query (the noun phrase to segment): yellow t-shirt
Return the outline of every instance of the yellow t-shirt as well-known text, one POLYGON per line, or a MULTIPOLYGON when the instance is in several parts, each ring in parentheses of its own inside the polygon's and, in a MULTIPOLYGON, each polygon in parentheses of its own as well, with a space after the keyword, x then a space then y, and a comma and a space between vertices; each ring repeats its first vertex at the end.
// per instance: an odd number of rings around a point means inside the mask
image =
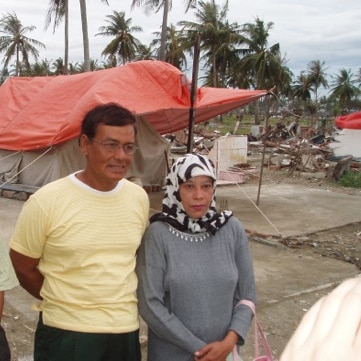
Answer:
POLYGON ((109 192, 100 192, 83 185, 72 175, 44 186, 28 199, 20 213, 10 247, 20 253, 33 258, 40 258, 38 269, 44 276, 44 282, 41 291, 42 301, 39 308, 43 313, 44 324, 63 329, 84 332, 117 333, 130 332, 139 328, 136 293, 137 279, 135 272, 135 256, 148 221, 149 209, 149 201, 146 192, 140 187, 126 180, 122 180, 116 188, 109 192))

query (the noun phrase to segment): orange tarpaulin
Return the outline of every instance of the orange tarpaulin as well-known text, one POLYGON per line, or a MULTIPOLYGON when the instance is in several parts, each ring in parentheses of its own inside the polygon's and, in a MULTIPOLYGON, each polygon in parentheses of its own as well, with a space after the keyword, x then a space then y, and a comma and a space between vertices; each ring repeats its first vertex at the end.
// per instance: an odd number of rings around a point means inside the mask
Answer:
MULTIPOLYGON (((74 75, 41 77, 9 78, 0 88, 0 149, 13 150, 30 150, 44 148, 61 143, 79 136, 80 124, 84 114, 96 105, 108 102, 116 102, 132 110, 137 116, 147 121, 161 134, 168 133, 187 128, 189 121, 190 95, 190 82, 181 71, 167 63, 156 61, 139 61, 119 67, 74 75)), ((267 94, 266 90, 247 90, 212 88, 198 88, 195 104, 195 123, 201 122, 254 101, 267 94)))
POLYGON ((336 126, 342 129, 357 129, 361 130, 361 112, 356 112, 350 114, 336 117, 335 122, 336 126))

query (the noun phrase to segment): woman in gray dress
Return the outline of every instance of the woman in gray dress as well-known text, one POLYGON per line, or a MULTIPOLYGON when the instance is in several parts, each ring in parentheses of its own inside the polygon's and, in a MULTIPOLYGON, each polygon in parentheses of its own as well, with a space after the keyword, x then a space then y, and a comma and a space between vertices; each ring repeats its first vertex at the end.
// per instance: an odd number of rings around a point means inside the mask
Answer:
POLYGON ((216 177, 213 163, 203 155, 188 154, 174 163, 168 176, 162 212, 151 217, 149 226, 144 236, 137 260, 137 272, 139 280, 138 293, 140 314, 148 325, 148 361, 224 361, 236 343, 241 346, 244 342, 252 319, 252 311, 246 305, 237 305, 240 300, 245 299, 255 302, 255 283, 252 259, 246 234, 241 222, 229 211, 217 212, 215 195, 216 185, 216 177))

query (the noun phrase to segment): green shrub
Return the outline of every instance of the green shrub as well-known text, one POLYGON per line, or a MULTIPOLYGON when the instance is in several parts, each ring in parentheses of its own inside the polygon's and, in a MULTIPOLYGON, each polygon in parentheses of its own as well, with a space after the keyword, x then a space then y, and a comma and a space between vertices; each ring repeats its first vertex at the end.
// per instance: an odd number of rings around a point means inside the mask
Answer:
POLYGON ((337 183, 345 187, 360 188, 361 188, 361 173, 359 172, 354 172, 348 171, 339 179, 337 183))

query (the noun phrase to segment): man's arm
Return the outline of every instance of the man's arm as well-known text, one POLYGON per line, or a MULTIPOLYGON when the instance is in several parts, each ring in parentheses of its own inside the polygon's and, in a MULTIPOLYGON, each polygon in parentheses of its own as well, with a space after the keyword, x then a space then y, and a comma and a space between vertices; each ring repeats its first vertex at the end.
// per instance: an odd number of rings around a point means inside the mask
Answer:
POLYGON ((22 287, 33 296, 36 298, 41 299, 40 292, 43 282, 43 276, 39 271, 37 267, 40 259, 33 258, 29 257, 10 249, 10 257, 18 279, 22 287))

